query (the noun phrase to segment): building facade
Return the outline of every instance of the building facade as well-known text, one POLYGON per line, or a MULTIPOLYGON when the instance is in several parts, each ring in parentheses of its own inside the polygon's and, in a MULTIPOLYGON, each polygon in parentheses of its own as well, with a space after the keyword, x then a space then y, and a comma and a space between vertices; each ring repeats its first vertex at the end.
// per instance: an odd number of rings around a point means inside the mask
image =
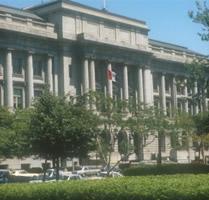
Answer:
MULTIPOLYGON (((83 94, 89 91, 101 91, 116 99, 121 99, 126 100, 133 99, 137 102, 142 102, 149 105, 153 105, 161 107, 168 116, 172 116, 172 110, 178 110, 188 112, 195 114, 203 109, 207 109, 209 99, 205 100, 204 105, 196 105, 192 104, 190 94, 197 92, 198 88, 187 88, 186 84, 177 84, 177 82, 185 83, 187 79, 185 64, 190 62, 195 58, 201 55, 184 47, 176 45, 149 39, 149 29, 145 22, 112 13, 106 10, 100 10, 76 3, 69 0, 59 0, 29 8, 22 10, 0 5, 0 105, 7 106, 12 109, 29 107, 35 97, 40 96, 46 83, 55 95, 76 95, 83 94), (111 72, 113 77, 110 80, 107 75, 107 71, 111 72)), ((151 159, 151 155, 157 151, 157 140, 144 149, 145 160, 151 159)), ((169 137, 165 139, 163 156, 169 157, 171 153, 171 146, 169 137)), ((194 152, 189 156, 194 156, 194 152)))

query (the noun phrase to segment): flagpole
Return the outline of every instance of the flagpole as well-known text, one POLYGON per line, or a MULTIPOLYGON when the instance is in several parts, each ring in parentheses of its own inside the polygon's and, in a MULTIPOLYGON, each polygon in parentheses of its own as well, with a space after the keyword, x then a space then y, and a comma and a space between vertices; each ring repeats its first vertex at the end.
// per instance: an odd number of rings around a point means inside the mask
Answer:
POLYGON ((106 10, 106 0, 103 0, 103 9, 106 10))

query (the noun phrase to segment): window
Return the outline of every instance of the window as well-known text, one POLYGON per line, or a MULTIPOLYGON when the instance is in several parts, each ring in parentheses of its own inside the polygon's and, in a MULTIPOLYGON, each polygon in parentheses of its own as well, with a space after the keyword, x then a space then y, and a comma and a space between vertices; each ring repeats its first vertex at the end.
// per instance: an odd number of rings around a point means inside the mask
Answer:
POLYGON ((159 81, 158 76, 159 75, 155 74, 153 76, 153 86, 154 92, 159 92, 159 81))
POLYGON ((40 97, 42 94, 43 93, 42 90, 34 90, 34 97, 40 97))
POLYGON ((33 70, 34 76, 42 77, 43 65, 43 59, 42 61, 41 57, 35 57, 34 60, 33 66, 33 70))
POLYGON ((23 91, 20 87, 20 89, 18 88, 14 88, 14 92, 13 90, 14 94, 13 97, 14 103, 14 107, 15 109, 19 108, 23 108, 23 91))
POLYGON ((25 164, 21 164, 21 169, 26 170, 26 171, 30 169, 30 164, 26 163, 25 164))
POLYGON ((16 75, 22 75, 22 71, 24 64, 23 63, 23 59, 21 58, 16 58, 14 59, 13 68, 13 73, 16 75))
POLYGON ((160 101, 158 97, 154 97, 154 107, 156 108, 160 108, 160 101))
POLYGON ((161 135, 160 137, 160 141, 161 151, 164 152, 166 151, 166 139, 165 135, 161 135))
POLYGON ((171 117, 171 102, 170 101, 166 101, 166 108, 167 116, 170 117, 171 117))
POLYGON ((170 86, 171 84, 170 83, 171 81, 169 77, 165 77, 165 87, 166 93, 170 93, 170 86))

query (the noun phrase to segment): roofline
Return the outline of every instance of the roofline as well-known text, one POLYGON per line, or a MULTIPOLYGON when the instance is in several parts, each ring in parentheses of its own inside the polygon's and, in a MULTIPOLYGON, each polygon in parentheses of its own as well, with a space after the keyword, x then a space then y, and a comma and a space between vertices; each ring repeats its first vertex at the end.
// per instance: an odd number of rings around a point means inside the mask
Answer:
POLYGON ((25 9, 28 10, 35 11, 35 10, 46 7, 46 6, 53 5, 57 3, 62 2, 69 4, 70 4, 84 8, 88 9, 102 13, 105 13, 113 16, 122 18, 126 19, 146 25, 146 22, 142 20, 140 20, 133 18, 129 17, 114 13, 107 11, 109 10, 103 9, 99 9, 86 5, 76 2, 75 2, 71 0, 54 0, 54 1, 43 4, 38 5, 33 7, 27 8, 25 9))
POLYGON ((195 54, 196 55, 205 57, 206 55, 199 53, 189 49, 190 48, 188 48, 184 46, 177 45, 172 43, 165 42, 153 39, 149 39, 149 42, 155 42, 159 43, 159 45, 160 47, 160 44, 169 45, 171 46, 166 48, 168 48, 172 49, 172 47, 176 49, 174 50, 184 51, 191 54, 195 54), (182 49, 177 49, 180 48, 182 49))
POLYGON ((44 21, 43 19, 35 14, 29 10, 25 10, 20 8, 15 7, 2 4, 0 4, 0 7, 2 7, 15 10, 22 12, 23 12, 34 15, 35 16, 37 17, 31 17, 33 16, 29 17, 37 20, 44 21))
POLYGON ((170 45, 174 47, 181 48, 185 49, 186 50, 190 50, 188 48, 184 46, 178 45, 171 43, 157 40, 153 39, 149 39, 150 42, 155 42, 167 45, 170 45))

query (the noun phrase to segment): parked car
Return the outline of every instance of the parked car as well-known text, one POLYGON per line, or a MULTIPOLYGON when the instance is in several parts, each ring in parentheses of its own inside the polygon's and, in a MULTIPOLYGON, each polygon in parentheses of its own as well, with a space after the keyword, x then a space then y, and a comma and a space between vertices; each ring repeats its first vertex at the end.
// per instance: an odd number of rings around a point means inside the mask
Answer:
POLYGON ((9 182, 10 172, 9 170, 4 169, 0 169, 0 184, 4 183, 8 183, 9 182))
POLYGON ((70 176, 66 179, 69 180, 82 180, 83 178, 81 175, 77 174, 73 174, 69 175, 70 176))
POLYGON ((102 170, 95 168, 91 168, 87 166, 83 166, 82 168, 81 166, 81 169, 76 171, 76 173, 82 176, 89 176, 96 175, 102 170))
POLYGON ((29 182, 31 180, 35 180, 39 179, 40 175, 41 174, 35 173, 29 173, 25 170, 14 170, 13 172, 12 170, 11 177, 11 181, 14 182, 29 182))
MULTIPOLYGON (((50 180, 51 179, 56 179, 56 169, 52 169, 54 168, 50 169, 47 169, 46 174, 46 179, 50 180)), ((59 179, 66 179, 73 173, 68 171, 59 170, 59 179)))
POLYGON ((123 176, 120 172, 114 171, 109 172, 109 175, 107 171, 102 171, 102 173, 101 171, 99 175, 102 177, 110 177, 114 178, 123 177, 123 176))

